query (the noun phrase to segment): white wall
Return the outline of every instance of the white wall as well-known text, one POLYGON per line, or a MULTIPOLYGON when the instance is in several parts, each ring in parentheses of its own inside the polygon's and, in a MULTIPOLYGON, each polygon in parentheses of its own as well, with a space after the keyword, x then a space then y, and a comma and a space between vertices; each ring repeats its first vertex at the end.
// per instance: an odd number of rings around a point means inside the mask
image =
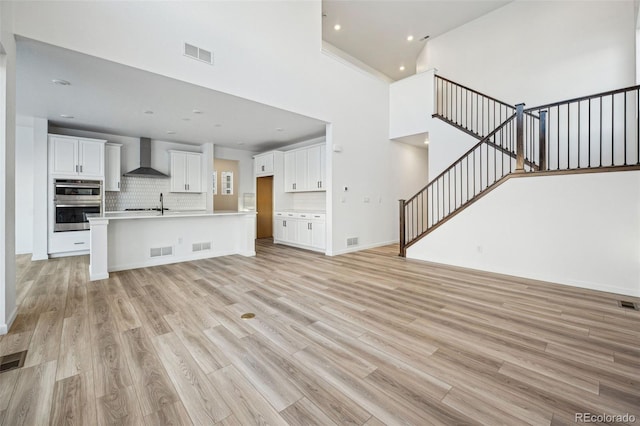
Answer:
POLYGON ((640 297, 640 171, 512 178, 419 241, 408 249, 407 257, 524 277, 640 297))
POLYGON ((3 107, 0 116, 0 334, 6 334, 15 318, 17 311, 16 305, 15 236, 15 141, 16 125, 15 94, 16 80, 15 72, 16 46, 12 31, 13 5, 3 1, 0 5, 0 103, 3 107))
POLYGON ((238 196, 238 207, 240 210, 244 209, 243 198, 243 194, 255 194, 256 192, 253 165, 253 156, 255 153, 250 151, 235 149, 219 146, 215 146, 214 158, 230 160, 235 160, 239 162, 239 184, 237 190, 238 196))
MULTIPOLYGON (((414 143, 421 143, 428 135, 429 142, 428 167, 408 168, 404 174, 411 170, 413 175, 420 176, 421 172, 428 173, 428 177, 417 188, 421 188, 436 177, 479 141, 477 139, 437 119, 432 118, 434 107, 435 70, 431 69, 407 78, 392 83, 390 87, 390 106, 389 110, 390 124, 389 128, 390 138, 401 141, 410 141, 414 143)), ((403 168, 410 164, 405 161, 399 161, 403 168)), ((403 171, 399 170, 392 175, 396 176, 403 171)), ((409 189, 417 185, 408 184, 409 189)))
POLYGON ((426 63, 418 64, 418 69, 436 68, 441 75, 479 91, 513 104, 525 102, 528 107, 633 85, 635 78, 635 14, 633 1, 514 1, 501 8, 447 33, 429 40, 421 57, 426 63))
POLYGON ((389 137, 392 139, 428 132, 434 111, 434 80, 435 70, 430 70, 399 80, 391 84, 389 94, 390 99, 389 104, 389 137))
POLYGON ((16 154, 15 158, 16 174, 16 219, 15 223, 16 233, 16 244, 15 248, 16 254, 21 254, 32 253, 33 247, 33 236, 34 200, 33 196, 34 184, 34 165, 33 161, 34 149, 34 133, 33 122, 30 126, 24 126, 18 125, 16 131, 16 154))
POLYGON ((388 83, 338 62, 321 52, 321 1, 259 1, 255 2, 87 2, 16 2, 16 33, 24 36, 285 109, 330 123, 329 145, 340 144, 343 152, 330 154, 328 161, 330 183, 328 209, 334 220, 330 220, 330 254, 346 250, 346 237, 359 236, 362 247, 390 242, 397 238, 396 207, 399 189, 392 184, 391 166, 399 149, 393 149, 388 139, 388 83), (213 50, 217 61, 213 67, 185 58, 181 53, 185 41, 213 50), (343 186, 351 187, 343 202, 337 189, 343 186), (363 203, 364 196, 382 200, 380 204, 363 203))
POLYGON ((34 143, 33 168, 33 209, 33 243, 32 260, 43 260, 48 258, 48 189, 47 185, 48 179, 48 121, 43 118, 33 118, 34 143))

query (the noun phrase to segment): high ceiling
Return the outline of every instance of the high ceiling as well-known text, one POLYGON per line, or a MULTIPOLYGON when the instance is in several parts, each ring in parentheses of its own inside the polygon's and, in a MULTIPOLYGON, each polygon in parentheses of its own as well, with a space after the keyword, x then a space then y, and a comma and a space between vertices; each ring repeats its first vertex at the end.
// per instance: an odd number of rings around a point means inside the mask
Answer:
POLYGON ((158 140, 197 144, 208 143, 252 151, 263 151, 325 134, 325 123, 311 118, 148 72, 50 45, 22 38, 17 41, 17 114, 45 118, 55 126, 137 137, 147 137, 158 140), (53 80, 66 80, 70 85, 55 84, 53 80), (74 118, 62 118, 63 114, 74 118))
POLYGON ((323 39, 369 66, 384 74, 393 80, 398 80, 414 74, 416 69, 416 59, 425 44, 424 37, 429 36, 433 38, 477 18, 510 2, 512 0, 416 0, 412 1, 396 0, 323 0, 323 39), (336 24, 340 26, 339 30, 335 29, 336 24), (411 42, 406 38, 413 36, 411 42), (399 69, 404 65, 404 70, 399 69))
MULTIPOLYGON (((325 134, 325 122, 187 83, 36 41, 20 38, 17 42, 17 114, 47 118, 53 126, 194 144, 208 143, 253 151, 264 151, 325 134), (66 80, 70 85, 55 84, 53 80, 66 80)), ((422 38, 427 35, 434 37, 480 16, 509 2, 505 0, 457 0, 435 1, 368 0, 360 1, 324 0, 323 37, 326 41, 395 80, 412 75, 415 71, 416 57, 426 42, 422 38), (340 31, 334 30, 334 25, 340 25, 340 31)))

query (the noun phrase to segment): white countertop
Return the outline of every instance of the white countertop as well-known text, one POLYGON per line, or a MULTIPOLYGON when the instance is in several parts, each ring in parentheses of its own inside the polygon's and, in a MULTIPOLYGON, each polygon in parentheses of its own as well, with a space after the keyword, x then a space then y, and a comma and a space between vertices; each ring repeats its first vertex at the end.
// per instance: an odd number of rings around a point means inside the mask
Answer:
POLYGON ((312 214, 326 214, 326 210, 315 210, 295 209, 278 209, 273 212, 289 213, 293 213, 312 214))
POLYGON ((121 211, 105 212, 101 214, 90 214, 86 216, 90 224, 92 220, 102 220, 107 219, 111 220, 134 219, 155 219, 168 218, 201 217, 226 216, 235 215, 255 215, 256 211, 218 211, 196 210, 188 210, 178 211, 171 210, 163 212, 164 214, 158 211, 121 211))

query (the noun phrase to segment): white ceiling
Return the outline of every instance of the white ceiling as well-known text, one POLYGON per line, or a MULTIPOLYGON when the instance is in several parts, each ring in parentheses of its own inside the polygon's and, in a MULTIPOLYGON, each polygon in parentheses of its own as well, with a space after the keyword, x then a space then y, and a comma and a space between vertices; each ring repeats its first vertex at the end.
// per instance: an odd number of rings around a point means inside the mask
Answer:
POLYGON ((147 137, 160 140, 196 144, 208 143, 252 151, 263 151, 325 134, 325 122, 187 83, 83 54, 20 37, 17 41, 17 111, 19 115, 46 118, 55 126, 137 137, 147 137), (72 85, 64 86, 53 84, 52 79, 68 80, 72 85), (61 114, 73 115, 73 119, 61 118, 61 114), (192 113, 194 109, 201 110, 201 114, 192 113), (154 114, 144 114, 148 109, 154 114))
POLYGON ((416 58, 426 43, 420 39, 428 35, 433 38, 479 17, 508 3, 513 0, 415 0, 411 1, 399 0, 323 0, 323 39, 394 80, 398 80, 414 74, 416 70, 416 58), (342 27, 339 31, 333 30, 336 23, 342 27), (406 41, 409 35, 413 35, 413 41, 406 41), (405 65, 405 71, 400 71, 400 65, 405 65))

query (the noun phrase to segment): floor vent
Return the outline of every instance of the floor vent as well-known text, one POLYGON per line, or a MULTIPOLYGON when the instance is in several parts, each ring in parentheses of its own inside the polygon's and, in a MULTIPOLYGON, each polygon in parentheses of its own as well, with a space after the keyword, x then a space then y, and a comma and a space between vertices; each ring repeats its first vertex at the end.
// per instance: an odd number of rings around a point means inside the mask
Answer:
POLYGON ((350 237, 352 238, 347 238, 347 247, 355 246, 358 245, 358 237, 350 237))
POLYGON ((640 310, 637 304, 633 302, 627 301, 619 301, 618 303, 619 307, 629 309, 636 310, 640 310))
POLYGON ((200 243, 193 243, 192 246, 192 252, 203 251, 210 250, 211 248, 211 242, 204 242, 200 243))
POLYGON ((173 254, 173 249, 174 248, 171 246, 166 247, 150 248, 150 257, 152 258, 164 256, 169 256, 173 254))
POLYGON ((184 43, 184 55, 191 58, 213 65, 213 54, 212 52, 187 43, 184 43))
POLYGON ((27 350, 20 352, 0 357, 0 373, 1 373, 23 367, 27 354, 27 350))

